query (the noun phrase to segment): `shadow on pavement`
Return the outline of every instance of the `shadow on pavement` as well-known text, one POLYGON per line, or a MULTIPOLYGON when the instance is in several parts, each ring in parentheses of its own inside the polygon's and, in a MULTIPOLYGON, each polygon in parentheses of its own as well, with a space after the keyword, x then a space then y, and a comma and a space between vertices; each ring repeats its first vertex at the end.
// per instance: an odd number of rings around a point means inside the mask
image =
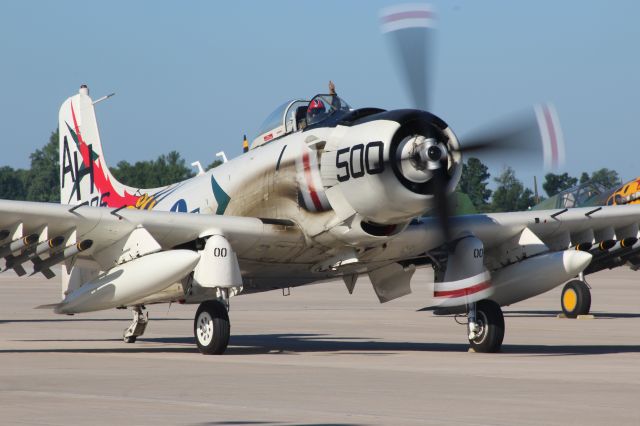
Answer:
MULTIPOLYGON (((292 354, 311 352, 323 352, 339 354, 343 352, 347 354, 388 355, 404 352, 466 352, 468 347, 467 343, 396 342, 347 337, 343 338, 317 334, 266 334, 262 335, 232 335, 226 355, 292 354)), ((198 353, 193 337, 142 338, 135 344, 120 343, 116 346, 101 348, 44 348, 0 349, 0 353, 173 353, 198 353)), ((526 345, 504 344, 502 350, 504 354, 553 356, 576 355, 594 355, 620 353, 633 353, 640 352, 640 345, 526 345)), ((98 342, 113 344, 121 339, 49 339, 45 342, 85 342, 89 343, 98 342)), ((20 340, 24 342, 43 342, 43 340, 20 340)))
MULTIPOLYGON (((293 424, 288 422, 266 421, 213 421, 215 422, 210 422, 194 423, 193 426, 224 426, 247 425, 280 425, 282 426, 291 425, 293 424)), ((300 426, 359 426, 359 424, 353 423, 295 423, 295 425, 300 426)))
MULTIPOLYGON (((45 323, 68 322, 131 322, 131 318, 75 318, 71 316, 60 318, 29 319, 0 319, 0 325, 7 323, 45 323)), ((160 318, 151 318, 152 321, 193 321, 193 319, 187 318, 174 318, 162 317, 160 318)))
POLYGON ((243 425, 283 425, 283 422, 265 421, 252 421, 216 421, 208 422, 194 423, 193 426, 211 426, 218 425, 222 426, 243 425))
MULTIPOLYGON (((556 317, 562 312, 557 310, 504 310, 504 317, 556 317)), ((640 318, 640 313, 630 313, 608 312, 599 312, 591 312, 595 317, 597 319, 609 319, 640 318)))

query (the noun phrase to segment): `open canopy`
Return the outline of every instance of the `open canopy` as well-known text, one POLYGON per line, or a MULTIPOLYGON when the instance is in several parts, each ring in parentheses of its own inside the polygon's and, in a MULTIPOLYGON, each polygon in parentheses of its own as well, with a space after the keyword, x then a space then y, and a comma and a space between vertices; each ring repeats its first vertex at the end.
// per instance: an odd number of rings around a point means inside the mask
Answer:
POLYGON ((270 114, 269 114, 260 127, 257 137, 253 141, 251 148, 254 148, 291 133, 302 130, 309 126, 319 124, 335 114, 342 111, 349 111, 350 107, 346 102, 337 95, 327 94, 319 94, 310 100, 290 100, 280 105, 270 114))

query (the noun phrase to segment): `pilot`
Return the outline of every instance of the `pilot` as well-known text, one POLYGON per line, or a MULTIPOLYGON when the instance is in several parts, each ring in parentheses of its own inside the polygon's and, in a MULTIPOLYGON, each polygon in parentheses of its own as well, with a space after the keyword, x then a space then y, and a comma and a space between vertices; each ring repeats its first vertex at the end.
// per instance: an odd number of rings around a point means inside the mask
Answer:
MULTIPOLYGON (((321 99, 313 99, 309 104, 307 111, 307 123, 313 123, 319 121, 318 118, 319 118, 327 113, 327 109, 324 103, 321 99)), ((331 106, 333 110, 339 110, 341 106, 340 98, 339 98, 336 93, 335 85, 330 79, 329 84, 329 94, 331 97, 331 106)))
POLYGON ((307 122, 311 123, 315 122, 317 118, 326 113, 326 108, 323 101, 320 99, 313 99, 309 104, 307 111, 307 122))

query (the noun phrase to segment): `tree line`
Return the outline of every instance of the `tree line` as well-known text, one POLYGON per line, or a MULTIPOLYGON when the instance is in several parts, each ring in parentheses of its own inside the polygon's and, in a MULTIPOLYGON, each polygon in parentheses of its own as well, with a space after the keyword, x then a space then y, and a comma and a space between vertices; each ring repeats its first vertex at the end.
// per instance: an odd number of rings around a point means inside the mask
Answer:
MULTIPOLYGON (((30 156, 30 169, 15 169, 9 166, 0 167, 0 199, 54 202, 60 202, 60 179, 58 130, 51 133, 48 143, 44 147, 33 152, 30 156)), ((150 188, 163 186, 192 177, 196 174, 193 169, 187 166, 185 161, 177 151, 172 151, 167 154, 160 155, 156 160, 139 161, 132 164, 126 161, 119 161, 115 167, 110 167, 110 171, 117 180, 126 185, 138 188, 150 188)), ((207 170, 220 164, 221 160, 216 160, 207 166, 207 170)))
MULTIPOLYGON (((534 192, 520 181, 511 167, 507 167, 493 180, 496 185, 494 190, 489 189, 491 175, 486 165, 476 158, 469 158, 462 166, 461 178, 456 190, 465 193, 479 212, 519 211, 526 210, 544 199, 540 195, 536 201, 534 192)), ((30 156, 30 169, 15 169, 8 166, 0 167, 0 199, 59 202, 59 187, 60 183, 58 130, 50 135, 49 141, 44 147, 33 152, 30 156)), ((177 151, 172 151, 167 154, 160 155, 156 160, 139 161, 132 164, 126 161, 121 161, 110 170, 115 178, 126 185, 138 188, 150 188, 163 186, 192 177, 195 173, 177 151)), ((568 175, 568 173, 559 174, 547 173, 541 186, 549 197, 578 184, 590 181, 600 184, 607 189, 620 184, 618 173, 605 167, 590 174, 583 172, 579 178, 568 175)), ((207 170, 221 164, 220 160, 216 160, 207 166, 207 170)))
MULTIPOLYGON (((524 185, 516 176, 514 169, 510 167, 503 169, 500 175, 493 179, 496 185, 495 191, 488 188, 490 175, 488 167, 476 158, 469 158, 463 165, 460 181, 456 190, 467 194, 475 207, 481 212, 523 211, 544 200, 544 196, 535 197, 534 191, 524 185)), ((583 172, 579 178, 573 177, 565 173, 559 174, 549 173, 545 175, 542 187, 549 198, 565 190, 588 181, 601 185, 606 189, 614 187, 620 184, 620 179, 617 172, 607 168, 603 168, 591 173, 583 172)))

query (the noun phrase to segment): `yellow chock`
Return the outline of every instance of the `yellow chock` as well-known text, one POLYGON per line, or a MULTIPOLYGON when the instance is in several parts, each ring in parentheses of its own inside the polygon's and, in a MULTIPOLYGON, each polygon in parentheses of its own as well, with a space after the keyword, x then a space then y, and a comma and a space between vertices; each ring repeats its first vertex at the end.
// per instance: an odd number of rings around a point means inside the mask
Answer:
MULTIPOLYGON (((578 319, 595 319, 595 316, 592 314, 587 314, 585 315, 579 315, 575 318, 578 319)), ((563 313, 561 313, 557 315, 557 318, 562 319, 567 319, 568 317, 563 313)))
POLYGON ((592 314, 587 314, 585 315, 579 315, 578 314, 577 319, 585 320, 583 319, 593 319, 596 317, 592 314))

